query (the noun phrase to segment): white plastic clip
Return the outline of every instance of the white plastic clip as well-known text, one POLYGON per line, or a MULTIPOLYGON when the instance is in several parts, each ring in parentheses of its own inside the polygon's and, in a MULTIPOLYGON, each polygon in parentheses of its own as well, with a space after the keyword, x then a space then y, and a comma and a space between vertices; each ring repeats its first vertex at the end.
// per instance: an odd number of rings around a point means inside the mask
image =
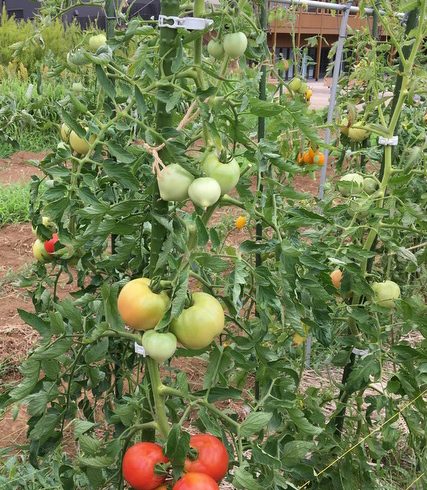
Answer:
POLYGON ((146 357, 146 353, 144 347, 136 342, 134 343, 134 347, 135 353, 136 353, 143 356, 144 357, 146 357))
POLYGON ((394 136, 390 138, 387 138, 380 136, 379 135, 378 142, 380 145, 389 146, 397 146, 398 144, 398 136, 394 136))
POLYGON ((354 355, 359 356, 363 359, 364 358, 368 355, 369 355, 369 351, 368 349, 364 350, 356 348, 353 348, 352 352, 354 355))
POLYGON ((158 22, 159 27, 165 27, 173 29, 183 28, 189 30, 204 30, 213 24, 213 20, 211 19, 200 18, 192 17, 183 17, 169 16, 159 15, 158 22))

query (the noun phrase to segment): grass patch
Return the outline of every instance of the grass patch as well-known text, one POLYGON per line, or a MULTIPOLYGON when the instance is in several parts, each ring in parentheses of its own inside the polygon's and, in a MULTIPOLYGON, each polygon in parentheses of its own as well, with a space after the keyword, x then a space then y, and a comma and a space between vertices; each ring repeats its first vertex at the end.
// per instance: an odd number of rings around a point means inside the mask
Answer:
POLYGON ((7 224, 26 222, 30 219, 29 215, 30 193, 28 184, 15 184, 11 185, 0 185, 0 227, 1 227, 7 224))

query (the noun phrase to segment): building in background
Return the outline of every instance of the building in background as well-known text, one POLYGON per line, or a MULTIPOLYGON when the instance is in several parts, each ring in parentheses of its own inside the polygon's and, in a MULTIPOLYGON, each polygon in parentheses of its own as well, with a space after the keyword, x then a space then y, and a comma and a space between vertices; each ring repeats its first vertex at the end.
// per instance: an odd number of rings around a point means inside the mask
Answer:
MULTIPOLYGON (((69 22, 74 19, 84 28, 95 22, 101 29, 105 27, 105 15, 103 9, 97 7, 87 6, 80 6, 69 11, 64 17, 64 21, 69 22)), ((4 5, 8 16, 14 15, 16 19, 33 19, 35 15, 40 7, 41 2, 36 0, 0 0, 0 14, 4 5)), ((130 6, 129 11, 130 16, 138 15, 145 19, 157 18, 160 11, 160 0, 137 0, 129 2, 130 6)))
MULTIPOLYGON (((343 13, 322 8, 308 7, 293 7, 293 11, 296 12, 296 22, 294 26, 290 21, 273 19, 269 24, 268 40, 270 47, 274 47, 276 58, 293 59, 293 46, 292 37, 295 37, 295 46, 300 48, 308 45, 308 39, 316 37, 316 47, 307 47, 306 58, 302 60, 300 72, 305 78, 317 80, 324 77, 329 63, 328 55, 331 47, 338 39, 341 20, 343 13)), ((348 24, 351 29, 356 30, 372 26, 372 18, 366 19, 361 19, 358 14, 351 13, 348 24)), ((279 9, 286 9, 285 5, 279 1, 270 1, 269 6, 269 12, 279 9)), ((293 73, 292 66, 285 75, 285 78, 292 78, 293 73)))

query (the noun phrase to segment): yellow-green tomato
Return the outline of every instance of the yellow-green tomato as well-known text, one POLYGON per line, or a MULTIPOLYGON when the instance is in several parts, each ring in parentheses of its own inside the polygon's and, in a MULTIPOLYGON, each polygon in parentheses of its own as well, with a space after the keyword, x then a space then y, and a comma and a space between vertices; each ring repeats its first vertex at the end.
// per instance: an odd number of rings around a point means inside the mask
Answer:
POLYGON ((354 195, 357 195, 361 193, 363 188, 364 179, 361 175, 353 173, 344 175, 337 184, 337 186, 342 195, 346 197, 354 195))
POLYGON ((61 138, 64 142, 68 143, 71 131, 71 129, 64 123, 63 123, 60 130, 61 138))
POLYGON ((234 159, 225 164, 221 163, 215 153, 210 153, 206 158, 203 165, 206 175, 216 180, 219 184, 221 188, 221 194, 225 194, 231 191, 238 183, 240 176, 240 168, 238 162, 234 159))
POLYGON ((42 262, 43 262, 49 259, 49 255, 46 251, 42 240, 38 239, 34 242, 32 249, 33 253, 33 255, 37 261, 42 262))
POLYGON ((193 175, 178 164, 171 164, 164 168, 158 175, 157 180, 161 198, 166 201, 182 201, 188 198, 188 189, 194 179, 193 175))
POLYGON ((218 60, 223 58, 224 54, 224 49, 222 44, 219 40, 211 39, 208 44, 207 48, 209 55, 218 60))
POLYGON ((246 35, 242 32, 235 33, 225 34, 223 42, 223 47, 225 52, 230 58, 234 59, 239 58, 243 55, 247 48, 248 42, 246 35))
POLYGON ((177 318, 172 321, 172 330, 181 344, 188 349, 202 349, 208 346, 224 329, 225 319, 223 308, 217 299, 207 293, 201 292, 192 293, 192 297, 193 305, 183 311, 177 318))
POLYGON ((388 280, 380 283, 376 282, 372 284, 372 288, 374 292, 374 302, 380 306, 391 309, 395 307, 395 300, 400 297, 400 287, 395 282, 388 280))
POLYGON ((289 82, 288 87, 292 92, 297 92, 299 91, 302 84, 302 80, 297 77, 295 77, 289 82))
POLYGON ((127 283, 120 292, 118 299, 118 311, 125 324, 136 330, 149 330, 155 328, 166 312, 169 306, 169 298, 165 292, 155 293, 150 289, 150 279, 146 278, 138 278, 127 283))
POLYGON ((89 40, 89 49, 94 52, 96 52, 100 47, 105 45, 107 41, 105 34, 98 34, 100 35, 91 36, 89 40))
POLYGON ((369 132, 366 130, 361 128, 361 123, 356 123, 348 129, 348 136, 351 141, 356 142, 361 142, 366 139, 369 135, 369 132))
POLYGON ((218 182, 214 179, 210 177, 202 177, 194 180, 191 184, 188 189, 188 194, 190 198, 195 205, 199 206, 204 209, 211 206, 216 203, 219 199, 221 195, 221 188, 218 182))
POLYGON ((146 354, 153 359, 160 363, 172 357, 176 350, 177 346, 177 339, 173 333, 159 333, 154 330, 145 331, 141 342, 146 354))
MULTIPOLYGON (((85 139, 81 138, 73 131, 71 131, 70 134, 69 139, 69 143, 72 149, 72 150, 81 155, 86 155, 89 151, 90 147, 88 141, 85 139)), ((92 135, 90 139, 91 142, 93 142, 95 138, 95 135, 92 135)))

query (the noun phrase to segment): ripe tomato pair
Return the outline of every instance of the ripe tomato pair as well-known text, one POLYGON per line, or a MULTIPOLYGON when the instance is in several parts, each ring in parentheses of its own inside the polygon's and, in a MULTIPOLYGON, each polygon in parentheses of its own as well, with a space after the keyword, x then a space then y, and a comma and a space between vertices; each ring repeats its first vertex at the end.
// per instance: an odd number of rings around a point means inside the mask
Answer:
MULTIPOLYGON (((188 457, 183 470, 187 473, 174 485, 173 490, 213 490, 219 488, 216 482, 221 480, 227 473, 229 460, 227 451, 223 443, 211 434, 197 434, 190 437, 190 445, 195 454, 193 458, 188 457)), ((136 490, 165 490, 166 475, 156 473, 156 465, 169 462, 160 445, 149 442, 140 442, 129 448, 125 453, 122 464, 123 475, 126 481, 136 490)))

